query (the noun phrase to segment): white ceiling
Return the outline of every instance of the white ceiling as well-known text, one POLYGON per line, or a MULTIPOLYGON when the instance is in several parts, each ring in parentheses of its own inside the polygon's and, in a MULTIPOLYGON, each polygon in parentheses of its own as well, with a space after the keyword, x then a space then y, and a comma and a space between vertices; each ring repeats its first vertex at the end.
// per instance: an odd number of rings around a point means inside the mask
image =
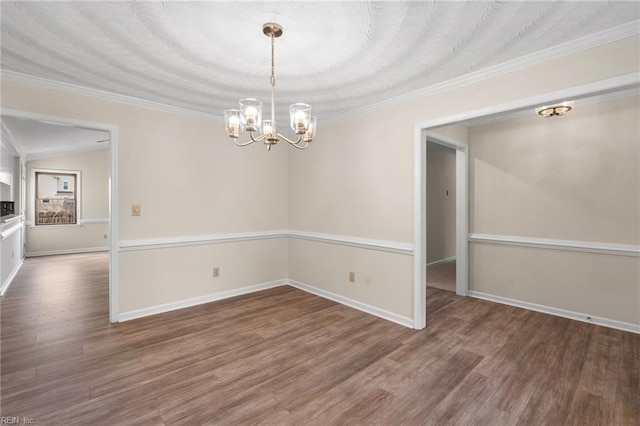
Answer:
POLYGON ((108 142, 109 136, 108 132, 71 126, 53 122, 42 121, 26 118, 3 116, 1 118, 3 139, 7 138, 11 143, 25 155, 27 160, 45 157, 63 155, 73 152, 85 151, 108 148, 108 142))
POLYGON ((281 123, 289 103, 309 102, 321 122, 358 108, 429 87, 442 82, 636 21, 640 18, 638 2, 523 2, 484 1, 462 2, 421 1, 369 2, 137 2, 3 2, 1 6, 1 66, 2 70, 109 92, 219 116, 224 109, 236 107, 239 98, 255 97, 269 103, 270 40, 262 34, 262 24, 269 21, 279 22, 284 28, 284 36, 276 40, 276 105, 281 123))

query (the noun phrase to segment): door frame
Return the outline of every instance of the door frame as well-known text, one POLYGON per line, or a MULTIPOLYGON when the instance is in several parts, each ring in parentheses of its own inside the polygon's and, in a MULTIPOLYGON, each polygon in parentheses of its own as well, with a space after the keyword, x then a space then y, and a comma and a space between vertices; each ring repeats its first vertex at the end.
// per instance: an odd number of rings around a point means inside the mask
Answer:
MULTIPOLYGON (((118 134, 118 125, 79 120, 65 117, 37 113, 21 110, 6 108, 0 108, 0 115, 36 120, 49 121, 53 121, 72 126, 104 131, 108 132, 109 136, 110 167, 109 182, 109 300, 109 320, 112 324, 118 322, 118 238, 118 164, 117 160, 118 134)), ((23 197, 23 203, 28 202, 23 197)), ((26 222, 24 222, 23 228, 26 228, 26 222)))
MULTIPOLYGON (((631 73, 616 77, 546 93, 505 103, 490 106, 452 115, 414 123, 414 130, 414 257, 413 304, 413 321, 415 329, 422 329, 426 327, 426 180, 426 140, 427 132, 434 128, 458 123, 473 119, 534 108, 541 105, 554 103, 589 96, 593 96, 627 88, 638 87, 640 79, 637 73, 631 73)), ((468 231, 464 235, 456 236, 464 239, 464 246, 468 248, 468 231)), ((468 281, 468 259, 464 258, 467 266, 463 272, 468 281)), ((464 215, 468 215, 468 205, 464 215)))

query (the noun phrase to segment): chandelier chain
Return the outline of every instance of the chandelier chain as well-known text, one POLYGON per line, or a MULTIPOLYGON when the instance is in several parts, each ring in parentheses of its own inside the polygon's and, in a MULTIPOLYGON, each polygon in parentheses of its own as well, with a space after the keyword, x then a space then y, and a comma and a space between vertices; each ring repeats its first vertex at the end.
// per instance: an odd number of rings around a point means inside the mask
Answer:
POLYGON ((274 55, 275 50, 274 45, 274 36, 272 33, 270 37, 271 41, 271 75, 270 82, 272 86, 275 86, 275 69, 274 62, 275 62, 274 58, 275 54, 274 55))

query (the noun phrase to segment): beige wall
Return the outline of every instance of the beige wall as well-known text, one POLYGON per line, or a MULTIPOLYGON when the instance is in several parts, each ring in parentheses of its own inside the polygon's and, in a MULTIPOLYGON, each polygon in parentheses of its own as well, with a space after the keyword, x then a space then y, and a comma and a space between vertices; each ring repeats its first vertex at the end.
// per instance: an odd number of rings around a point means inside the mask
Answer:
MULTIPOLYGON (((268 153, 262 146, 239 148, 225 135, 222 124, 41 88, 19 83, 2 81, 2 107, 94 122, 112 124, 118 126, 118 167, 119 241, 285 229, 287 225, 287 148, 280 145, 268 153), (141 204, 141 217, 131 217, 131 204, 141 204)), ((215 250, 206 245, 118 253, 120 313, 151 307, 158 303, 178 302, 190 298, 210 295, 222 288, 235 287, 240 288, 286 277, 286 248, 280 247, 281 241, 273 240, 265 259, 272 259, 279 273, 273 273, 271 264, 254 255, 247 255, 230 244, 217 245, 215 250), (212 266, 221 266, 221 277, 216 281, 211 281, 212 266), (222 277, 244 277, 249 269, 249 279, 234 281, 222 277), (199 260, 195 268, 192 257, 199 260)), ((256 242, 258 247, 264 247, 265 242, 256 242)))
MULTIPOLYGON (((28 219, 33 220, 34 205, 32 201, 33 169, 52 169, 76 171, 81 171, 80 188, 80 198, 81 220, 109 219, 109 182, 110 164, 109 151, 105 149, 63 156, 29 161, 26 163, 27 171, 27 193, 26 214, 28 219)), ((43 227, 27 226, 26 243, 26 249, 27 255, 32 254, 105 248, 108 246, 108 240, 103 237, 108 234, 109 223, 81 223, 80 226, 66 226, 62 227, 48 226, 43 227)))
POLYGON ((640 129, 638 125, 640 114, 640 97, 634 96, 607 102, 579 106, 562 118, 543 119, 534 115, 469 128, 470 176, 470 232, 598 242, 640 244, 640 129))
MULTIPOLYGON (((640 62, 638 37, 633 37, 510 73, 491 79, 381 110, 374 111, 321 127, 311 149, 304 152, 291 152, 289 159, 290 182, 289 189, 289 222, 292 229, 307 231, 413 243, 413 204, 413 143, 415 123, 435 120, 458 114, 618 76, 638 72, 640 62)), ((412 262, 397 264, 396 255, 386 253, 361 264, 356 274, 366 275, 374 270, 390 270, 388 277, 378 282, 380 296, 368 301, 375 306, 401 305, 413 292, 412 262), (412 278, 397 279, 393 276, 412 278)), ((364 297, 354 294, 348 282, 317 281, 318 287, 363 301, 364 297)), ((294 255, 290 253, 290 271, 313 269, 317 259, 305 252, 294 255)), ((327 264, 322 276, 342 277, 344 273, 342 265, 327 264)), ((334 244, 326 244, 324 256, 335 257, 343 249, 334 244)), ((585 310, 593 305, 584 303, 585 310)))
POLYGON ((445 259, 456 256, 456 153, 454 149, 441 146, 434 143, 427 143, 427 171, 426 183, 427 205, 427 263, 445 259))
MULTIPOLYGON (((224 134, 221 124, 138 108, 6 81, 2 82, 2 107, 118 125, 119 132, 119 231, 121 240, 279 229, 288 227, 297 230, 413 243, 413 127, 416 123, 639 71, 638 38, 633 37, 471 85, 320 127, 318 136, 310 150, 300 152, 279 146, 269 153, 257 146, 241 149, 234 146, 224 134), (142 204, 142 217, 130 217, 130 208, 133 203, 142 204)), ((289 252, 288 272, 293 279, 310 280, 319 288, 406 316, 412 316, 413 278, 412 256, 381 252, 374 255, 357 248, 345 253, 342 246, 322 243, 325 247, 319 251, 294 241, 279 257, 285 266, 289 252), (357 265, 356 276, 372 277, 376 290, 354 289, 341 278, 348 262, 337 262, 341 256, 353 258, 357 265), (323 264, 322 279, 315 279, 303 271, 316 271, 319 260, 323 264), (317 259, 317 253, 331 260, 317 259)), ((145 308, 162 301, 176 301, 215 292, 216 286, 204 284, 212 266, 218 263, 217 254, 204 246, 118 253, 121 311, 145 308), (155 267, 168 274, 144 273, 147 267, 155 267)), ((253 269, 250 281, 269 282, 274 275, 271 263, 254 262, 227 244, 216 246, 234 259, 222 266, 221 273, 239 277, 242 269, 253 269)), ((243 287, 249 280, 225 285, 243 287)))
MULTIPOLYGON (((640 129, 637 124, 640 114, 640 97, 633 96, 594 104, 580 105, 564 117, 545 119, 533 115, 469 128, 470 184, 470 232, 474 233, 607 243, 640 244, 640 129)), ((471 290, 636 324, 640 324, 640 258, 565 252, 555 250, 489 246, 485 243, 471 243, 470 286, 471 290)))

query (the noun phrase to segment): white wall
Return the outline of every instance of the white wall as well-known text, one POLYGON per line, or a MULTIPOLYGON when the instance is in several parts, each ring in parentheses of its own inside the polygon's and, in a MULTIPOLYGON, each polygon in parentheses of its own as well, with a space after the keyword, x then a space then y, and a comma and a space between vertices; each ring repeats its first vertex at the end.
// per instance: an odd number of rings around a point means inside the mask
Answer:
MULTIPOLYGON (((634 96, 595 104, 579 105, 564 117, 545 119, 533 115, 469 128, 470 184, 470 233, 589 242, 599 245, 618 244, 640 244, 640 129, 637 124, 640 113, 640 97, 634 96)), ((496 246, 474 241, 471 245, 470 290, 634 324, 640 324, 640 261, 637 257, 615 256, 609 254, 575 253, 548 249, 496 246)))
MULTIPOLYGON (((120 242, 178 239, 233 233, 249 233, 287 228, 287 146, 278 146, 268 152, 261 146, 237 148, 225 134, 222 123, 212 122, 12 82, 2 81, 2 106, 8 108, 87 121, 112 124, 118 126, 118 190, 119 218, 118 229, 120 242), (131 204, 141 204, 141 214, 138 218, 131 215, 131 204)), ((144 251, 124 250, 117 253, 119 266, 119 302, 121 314, 154 307, 158 304, 172 303, 268 282, 286 277, 287 263, 286 247, 281 239, 246 241, 236 246, 232 243, 165 248, 155 246, 144 251), (220 267, 220 278, 213 279, 211 269, 214 265, 220 267), (245 277, 235 282, 234 277, 245 277)))
MULTIPOLYGON (((290 153, 289 215, 291 228, 303 231, 408 243, 413 243, 413 192, 414 157, 413 144, 415 123, 437 120, 471 111, 627 74, 638 72, 640 62, 638 36, 620 41, 505 74, 501 76, 384 109, 372 111, 320 128, 312 150, 290 153)), ((296 279, 297 271, 316 270, 315 281, 319 287, 340 295, 353 298, 407 317, 413 317, 413 274, 411 261, 398 263, 396 254, 385 253, 360 263, 355 275, 370 276, 377 286, 376 297, 366 299, 344 281, 344 264, 329 264, 323 269, 314 268, 318 261, 314 255, 317 251, 301 251, 290 259, 291 278, 296 279)), ((325 243, 324 257, 335 257, 343 249, 336 244, 325 243)), ((637 314, 614 317, 637 322, 637 314)), ((638 300, 632 292, 616 296, 619 301, 626 297, 638 300)))
MULTIPOLYGON (((299 152, 279 146, 269 153, 257 146, 241 149, 234 146, 225 135, 221 124, 10 82, 2 81, 2 107, 118 125, 119 134, 119 230, 121 242, 172 237, 286 229, 404 243, 413 243, 413 127, 416 122, 447 117, 459 113, 639 71, 637 36, 407 103, 374 111, 321 127, 311 149, 299 152), (130 217, 131 204, 142 204, 142 217, 130 217)), ((118 255, 121 311, 143 309, 164 301, 177 301, 271 280, 278 273, 288 272, 290 279, 312 281, 313 286, 408 319, 414 315, 412 255, 383 252, 331 243, 291 240, 285 249, 278 239, 249 242, 251 249, 235 250, 231 244, 183 247, 153 248, 145 252, 121 251, 118 255), (246 269, 252 271, 247 279, 222 282, 210 277, 212 265, 221 266, 221 275, 240 277, 246 269), (346 269, 355 268, 356 284, 345 280, 346 269), (259 260, 267 254, 269 262, 259 260)))
POLYGON ((427 168, 426 185, 427 207, 427 264, 456 256, 456 150, 429 142, 427 146, 427 168))
POLYGON ((26 256, 107 249, 108 241, 104 236, 108 235, 109 203, 109 172, 110 162, 108 149, 99 150, 49 158, 27 161, 27 191, 26 214, 28 219, 33 221, 34 211, 35 206, 33 200, 34 176, 33 169, 48 169, 72 171, 79 171, 81 176, 79 192, 80 198, 80 221, 79 225, 49 226, 27 226, 26 239, 26 256))

